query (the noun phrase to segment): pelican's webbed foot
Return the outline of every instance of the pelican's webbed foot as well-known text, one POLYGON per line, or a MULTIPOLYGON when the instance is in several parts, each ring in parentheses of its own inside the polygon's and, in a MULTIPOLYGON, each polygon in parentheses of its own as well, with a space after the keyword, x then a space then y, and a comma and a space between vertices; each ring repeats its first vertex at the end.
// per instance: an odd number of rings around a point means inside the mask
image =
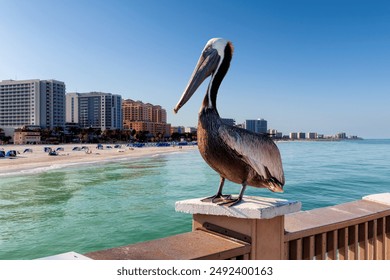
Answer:
POLYGON ((203 202, 208 202, 217 203, 229 200, 231 200, 231 195, 225 195, 218 193, 212 196, 208 197, 207 197, 201 200, 203 202))
POLYGON ((227 198, 218 203, 218 205, 221 205, 229 207, 236 205, 241 202, 246 188, 247 183, 245 182, 243 182, 242 185, 242 187, 239 194, 237 198, 233 198, 230 194, 228 198, 227 198))
POLYGON ((229 199, 222 200, 224 201, 218 203, 218 205, 221 205, 229 207, 233 206, 241 202, 243 200, 239 197, 235 198, 232 198, 231 195, 229 199))

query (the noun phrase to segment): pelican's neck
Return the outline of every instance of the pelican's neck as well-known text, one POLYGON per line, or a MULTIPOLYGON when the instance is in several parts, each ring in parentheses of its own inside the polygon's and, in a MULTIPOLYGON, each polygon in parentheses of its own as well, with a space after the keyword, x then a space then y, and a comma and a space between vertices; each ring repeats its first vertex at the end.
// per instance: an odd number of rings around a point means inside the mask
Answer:
POLYGON ((213 109, 217 112, 216 101, 219 87, 227 72, 229 68, 233 50, 230 42, 228 42, 222 55, 221 56, 220 62, 217 68, 213 74, 212 74, 210 82, 202 105, 201 110, 213 109))

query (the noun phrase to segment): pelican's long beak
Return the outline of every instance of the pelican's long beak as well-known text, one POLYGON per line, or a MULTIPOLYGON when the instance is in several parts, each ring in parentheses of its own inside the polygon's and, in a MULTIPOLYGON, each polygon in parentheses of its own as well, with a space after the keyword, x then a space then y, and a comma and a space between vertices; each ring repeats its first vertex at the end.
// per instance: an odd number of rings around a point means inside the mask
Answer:
POLYGON ((200 57, 188 84, 174 110, 176 114, 180 108, 188 101, 198 88, 206 78, 213 74, 218 65, 220 58, 217 50, 212 48, 208 48, 203 51, 200 57))

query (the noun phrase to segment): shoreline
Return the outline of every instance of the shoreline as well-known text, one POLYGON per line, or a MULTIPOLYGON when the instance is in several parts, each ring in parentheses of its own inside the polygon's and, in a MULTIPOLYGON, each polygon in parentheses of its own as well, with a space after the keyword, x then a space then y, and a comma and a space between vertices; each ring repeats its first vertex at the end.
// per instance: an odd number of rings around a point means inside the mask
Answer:
POLYGON ((39 173, 71 166, 82 165, 90 165, 96 163, 106 163, 152 156, 192 150, 197 149, 197 146, 169 147, 149 147, 135 148, 123 147, 119 149, 113 148, 100 150, 96 148, 96 144, 66 144, 62 145, 4 145, 0 146, 4 151, 15 150, 19 152, 17 156, 12 158, 8 157, 0 158, 0 177, 7 176, 32 174, 39 173), (49 147, 56 149, 63 146, 64 151, 59 151, 57 156, 51 156, 44 152, 44 147, 49 147), (71 151, 75 147, 81 147, 85 146, 89 148, 90 154, 83 151, 71 151), (32 153, 22 153, 26 149, 33 149, 32 153))

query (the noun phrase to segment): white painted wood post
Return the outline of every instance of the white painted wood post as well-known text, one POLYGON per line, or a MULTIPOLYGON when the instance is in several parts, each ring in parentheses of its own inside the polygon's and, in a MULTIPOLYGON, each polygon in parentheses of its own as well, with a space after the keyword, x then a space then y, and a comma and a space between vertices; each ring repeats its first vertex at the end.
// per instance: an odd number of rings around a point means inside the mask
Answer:
POLYGON ((212 203, 202 202, 200 198, 181 201, 176 202, 176 211, 193 214, 193 230, 203 228, 210 224, 219 228, 226 229, 228 234, 237 233, 241 236, 248 236, 251 244, 251 248, 250 259, 254 259, 258 260, 265 259, 284 259, 284 215, 295 212, 300 211, 301 207, 301 203, 296 201, 290 201, 278 199, 259 197, 244 196, 243 200, 240 204, 230 207, 222 206, 212 203))

